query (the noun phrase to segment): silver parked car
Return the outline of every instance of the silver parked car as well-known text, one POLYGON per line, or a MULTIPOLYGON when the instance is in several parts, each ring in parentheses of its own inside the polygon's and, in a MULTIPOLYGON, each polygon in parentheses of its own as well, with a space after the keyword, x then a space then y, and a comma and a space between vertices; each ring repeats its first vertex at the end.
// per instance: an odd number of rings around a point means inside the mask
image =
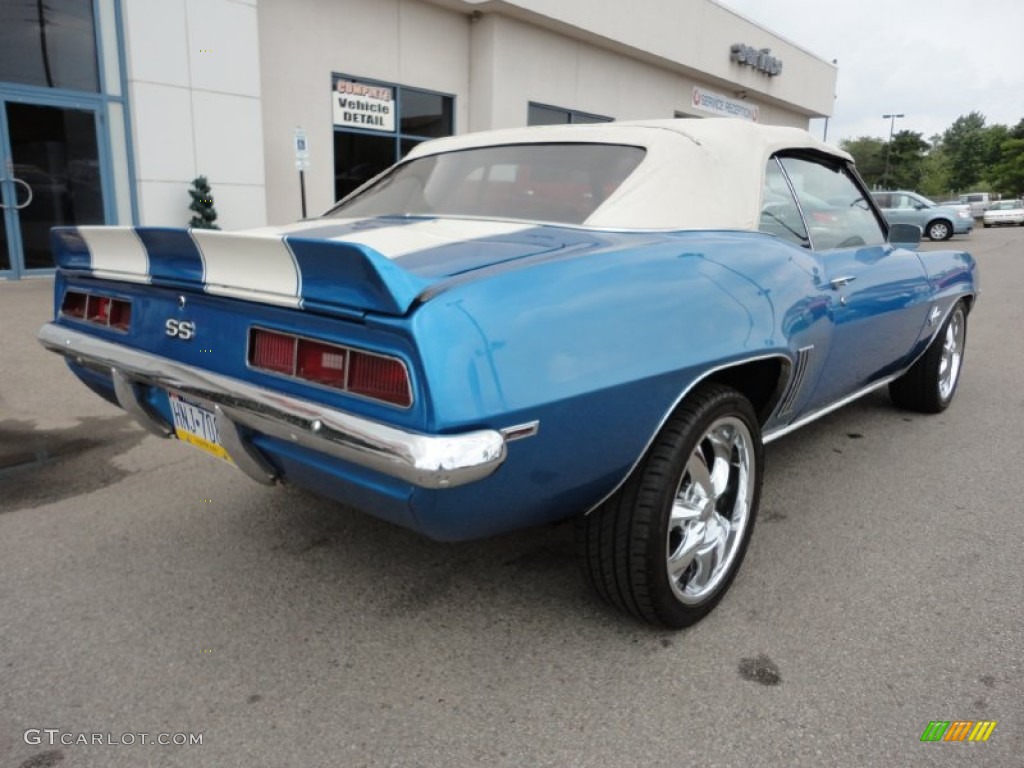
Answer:
POLYGON ((996 225, 1013 225, 1024 226, 1024 202, 1019 199, 997 201, 990 205, 983 214, 983 226, 987 228, 996 225))
POLYGON ((950 239, 955 234, 968 234, 973 230, 974 220, 971 214, 964 209, 941 206, 915 192, 899 190, 901 191, 878 191, 871 194, 890 224, 902 223, 919 225, 927 237, 934 241, 950 239))
POLYGON ((995 200, 991 193, 987 192, 973 192, 960 195, 959 201, 970 206, 972 216, 977 219, 982 218, 984 212, 995 200))

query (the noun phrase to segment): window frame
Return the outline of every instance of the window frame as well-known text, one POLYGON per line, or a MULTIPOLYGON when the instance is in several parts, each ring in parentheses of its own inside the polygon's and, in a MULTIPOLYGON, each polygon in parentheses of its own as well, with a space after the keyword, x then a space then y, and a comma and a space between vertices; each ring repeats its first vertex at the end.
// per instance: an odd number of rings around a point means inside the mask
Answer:
POLYGON ((575 109, 567 108, 534 101, 527 101, 527 115, 526 126, 539 125, 560 125, 564 123, 542 123, 534 124, 529 122, 529 111, 531 107, 535 107, 564 113, 570 118, 565 124, 571 125, 576 124, 596 124, 616 121, 614 117, 606 116, 575 109), (580 123, 576 121, 576 117, 590 118, 580 123))
MULTIPOLYGON (((762 216, 764 208, 764 193, 767 188, 768 167, 774 164, 779 172, 797 212, 804 231, 802 239, 806 242, 798 242, 779 235, 761 230, 759 225, 759 231, 778 237, 799 247, 814 251, 813 245, 804 212, 795 189, 779 158, 778 152, 770 157, 765 172, 765 182, 762 186, 762 216)), ((784 223, 780 221, 783 227, 789 228, 784 223)))
POLYGON ((791 158, 819 165, 844 174, 861 194, 883 235, 883 239, 879 246, 889 243, 889 225, 874 197, 852 163, 826 154, 804 149, 798 150, 782 150, 774 153, 770 158, 778 162, 797 203, 810 243, 810 250, 817 253, 863 247, 877 247, 872 245, 862 246, 849 246, 845 248, 818 248, 815 244, 802 203, 790 176, 782 162, 782 158, 791 158))
POLYGON ((370 85, 386 87, 394 89, 395 99, 395 131, 385 131, 362 128, 332 125, 332 138, 334 133, 347 133, 392 138, 395 144, 395 163, 401 159, 401 145, 404 140, 413 140, 417 143, 443 137, 429 136, 401 131, 404 91, 410 91, 450 99, 451 107, 451 124, 449 136, 457 134, 456 94, 343 73, 339 72, 331 72, 331 89, 333 93, 337 79, 354 81, 370 85))

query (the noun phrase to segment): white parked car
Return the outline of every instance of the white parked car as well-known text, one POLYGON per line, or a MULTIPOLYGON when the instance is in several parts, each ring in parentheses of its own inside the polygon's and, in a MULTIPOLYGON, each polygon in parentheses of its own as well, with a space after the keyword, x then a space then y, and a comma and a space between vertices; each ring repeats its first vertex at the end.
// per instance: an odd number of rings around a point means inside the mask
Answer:
POLYGON ((1013 225, 1024 226, 1024 202, 1019 199, 996 201, 983 213, 983 223, 984 227, 999 225, 1013 225))

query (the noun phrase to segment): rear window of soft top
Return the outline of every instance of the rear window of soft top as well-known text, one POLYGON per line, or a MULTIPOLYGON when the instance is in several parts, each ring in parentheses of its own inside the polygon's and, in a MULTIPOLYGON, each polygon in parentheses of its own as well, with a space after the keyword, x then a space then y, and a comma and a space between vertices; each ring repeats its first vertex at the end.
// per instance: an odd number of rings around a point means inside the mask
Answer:
POLYGON ((490 146, 425 156, 398 165, 369 186, 349 197, 329 212, 329 216, 358 217, 396 215, 465 216, 520 219, 557 223, 582 224, 612 194, 643 160, 646 150, 635 146, 592 143, 555 143, 490 146))

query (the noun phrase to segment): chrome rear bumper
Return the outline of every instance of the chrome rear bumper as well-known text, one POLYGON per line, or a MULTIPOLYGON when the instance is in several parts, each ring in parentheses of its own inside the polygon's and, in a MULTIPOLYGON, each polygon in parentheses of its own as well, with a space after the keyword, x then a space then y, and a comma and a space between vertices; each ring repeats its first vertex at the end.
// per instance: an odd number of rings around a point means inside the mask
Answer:
POLYGON ((147 430, 162 437, 174 436, 173 427, 140 398, 139 384, 177 391, 208 403, 215 414, 220 440, 236 465, 258 482, 271 483, 276 479, 276 471, 244 435, 241 426, 362 466, 425 488, 437 489, 459 486, 479 480, 494 472, 506 457, 506 437, 497 430, 480 430, 454 435, 428 435, 400 429, 269 390, 119 344, 108 342, 50 322, 41 328, 37 337, 43 346, 89 368, 110 374, 119 404, 147 430))

